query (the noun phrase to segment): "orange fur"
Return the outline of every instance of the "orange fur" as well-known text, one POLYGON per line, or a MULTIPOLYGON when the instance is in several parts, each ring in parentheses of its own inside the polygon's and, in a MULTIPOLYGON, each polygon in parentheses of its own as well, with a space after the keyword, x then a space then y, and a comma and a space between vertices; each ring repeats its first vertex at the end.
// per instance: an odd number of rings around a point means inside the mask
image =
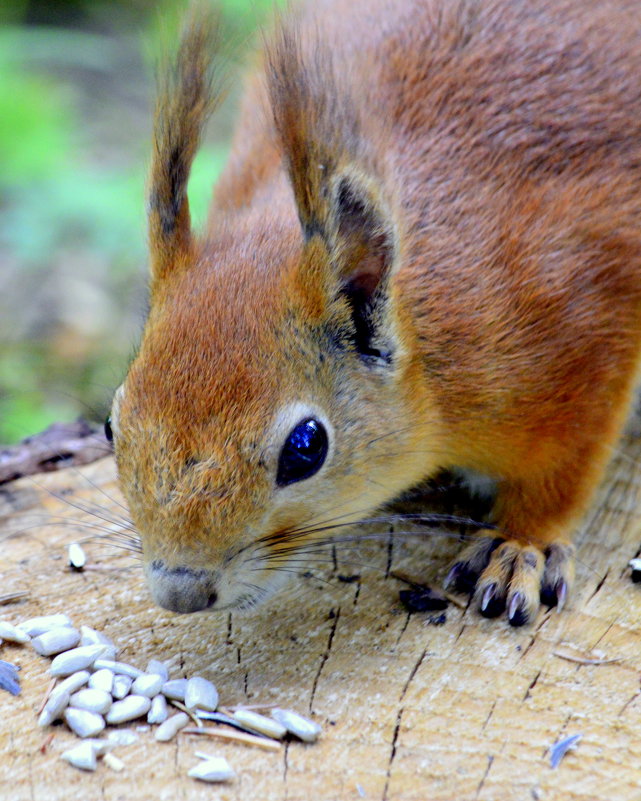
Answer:
MULTIPOLYGON (((571 582, 571 532, 591 498, 628 412, 639 366, 641 325, 641 8, 635 0, 350 0, 321 0, 280 21, 256 73, 250 78, 228 166, 217 187, 205 235, 191 232, 185 190, 190 166, 211 101, 206 22, 192 15, 171 80, 160 93, 150 187, 151 309, 141 345, 114 407, 116 453, 123 488, 140 531, 153 589, 155 569, 190 578, 155 595, 172 608, 195 608, 196 601, 167 601, 168 595, 193 592, 231 606, 258 600, 244 584, 269 585, 265 575, 248 577, 248 554, 258 559, 261 537, 269 537, 269 552, 287 563, 292 529, 341 514, 356 521, 445 466, 474 470, 498 481, 495 521, 509 544, 484 553, 478 599, 502 598, 512 623, 525 622, 537 609, 543 562, 530 567, 527 553, 547 550, 552 589, 571 582), (318 475, 287 487, 275 488, 274 477, 289 407, 296 402, 324 414, 333 430, 330 455, 318 475)), ((319 536, 311 530, 299 545, 319 536)))

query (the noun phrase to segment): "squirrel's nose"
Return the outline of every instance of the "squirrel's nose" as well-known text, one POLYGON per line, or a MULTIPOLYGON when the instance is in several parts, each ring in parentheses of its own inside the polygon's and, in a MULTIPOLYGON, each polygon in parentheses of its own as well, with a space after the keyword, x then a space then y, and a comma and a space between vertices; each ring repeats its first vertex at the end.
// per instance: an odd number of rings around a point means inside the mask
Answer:
POLYGON ((169 567, 161 560, 155 560, 146 568, 147 579, 155 602, 160 606, 171 611, 181 613, 189 613, 204 610, 213 607, 217 599, 217 594, 214 587, 214 578, 211 572, 203 569, 196 569, 185 566, 169 567))

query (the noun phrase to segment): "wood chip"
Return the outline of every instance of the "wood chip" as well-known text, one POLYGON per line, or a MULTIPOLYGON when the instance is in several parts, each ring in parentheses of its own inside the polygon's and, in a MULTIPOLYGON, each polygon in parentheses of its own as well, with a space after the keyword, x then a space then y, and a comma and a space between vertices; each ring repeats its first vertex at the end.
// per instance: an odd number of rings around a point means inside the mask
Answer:
POLYGON ((16 591, 0 595, 0 605, 6 605, 17 602, 29 596, 29 593, 26 591, 16 591))
POLYGON ((581 652, 574 649, 561 647, 553 651, 553 655, 557 657, 576 664, 597 666, 611 664, 619 663, 623 660, 620 658, 602 658, 590 653, 581 652))
POLYGON ((277 742, 273 740, 248 734, 220 729, 214 728, 200 728, 195 727, 182 729, 185 734, 198 734, 211 737, 238 742, 248 745, 254 746, 274 752, 281 750, 281 745, 277 742))

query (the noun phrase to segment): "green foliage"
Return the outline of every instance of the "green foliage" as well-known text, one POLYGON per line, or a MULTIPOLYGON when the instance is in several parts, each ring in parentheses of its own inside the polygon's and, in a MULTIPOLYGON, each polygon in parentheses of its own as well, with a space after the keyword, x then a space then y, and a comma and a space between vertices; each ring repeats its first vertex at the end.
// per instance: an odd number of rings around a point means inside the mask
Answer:
MULTIPOLYGON (((139 327, 142 287, 145 281, 146 245, 144 194, 151 122, 150 105, 144 115, 130 100, 121 108, 123 45, 129 58, 141 51, 140 38, 135 41, 127 34, 101 34, 73 29, 73 16, 66 28, 20 25, 29 12, 47 7, 25 1, 5 4, 0 19, 13 24, 0 29, 0 274, 0 443, 10 443, 39 430, 56 419, 71 419, 87 412, 87 404, 100 416, 106 410, 112 390, 120 380, 139 327), (89 306, 98 310, 89 321, 76 324, 63 307, 66 303, 88 305, 77 288, 83 282, 101 296, 89 306), (98 84, 113 108, 103 108, 102 99, 92 96, 93 86, 98 84), (61 286, 53 302, 42 287, 61 286), (34 303, 43 313, 26 314, 34 303), (70 276, 71 264, 77 264, 80 272, 70 276)), ((223 118, 222 134, 214 134, 196 158, 188 191, 195 225, 204 224, 212 186, 226 159, 229 123, 223 118)), ((244 41, 273 4, 272 0, 224 0, 220 3, 232 40, 244 41)), ((71 15, 82 7, 87 14, 104 15, 112 7, 122 6, 124 22, 132 8, 123 3, 74 3, 65 8, 71 15)), ((159 4, 140 1, 136 7, 149 15, 147 38, 153 42, 159 4)), ((151 83, 140 68, 138 79, 148 97, 151 83)), ((176 6, 172 0, 161 6, 176 6)))

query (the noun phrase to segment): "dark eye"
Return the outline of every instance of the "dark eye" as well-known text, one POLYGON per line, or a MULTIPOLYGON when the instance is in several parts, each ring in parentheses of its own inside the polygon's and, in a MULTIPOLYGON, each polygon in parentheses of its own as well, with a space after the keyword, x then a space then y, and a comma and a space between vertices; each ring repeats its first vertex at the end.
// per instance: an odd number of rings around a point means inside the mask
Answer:
POLYGON ((299 423, 289 434, 284 444, 279 458, 278 471, 276 481, 279 486, 283 486, 306 479, 318 471, 324 462, 328 451, 328 437, 325 428, 318 420, 311 418, 299 423))
POLYGON ((111 418, 112 417, 108 416, 105 421, 104 426, 104 431, 107 441, 112 442, 113 440, 113 433, 111 425, 111 418))

